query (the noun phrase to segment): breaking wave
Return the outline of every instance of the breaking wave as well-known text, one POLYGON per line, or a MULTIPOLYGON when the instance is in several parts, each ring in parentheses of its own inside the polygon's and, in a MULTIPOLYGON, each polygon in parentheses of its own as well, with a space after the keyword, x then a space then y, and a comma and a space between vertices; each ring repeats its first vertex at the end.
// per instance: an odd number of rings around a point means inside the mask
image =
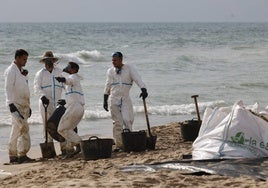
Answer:
MULTIPOLYGON (((196 114, 196 108, 194 103, 190 103, 192 104, 172 105, 152 106, 147 107, 148 113, 152 115, 171 116, 181 115, 185 115, 196 114)), ((101 108, 100 109, 92 110, 86 110, 84 115, 84 119, 89 120, 94 120, 110 118, 110 113, 108 113, 101 108)), ((227 105, 224 101, 220 100, 221 101, 204 102, 198 103, 199 111, 201 115, 207 107, 213 107, 211 108, 225 106, 227 105)), ((144 107, 142 106, 134 106, 134 113, 136 114, 140 114, 144 113, 144 107)))

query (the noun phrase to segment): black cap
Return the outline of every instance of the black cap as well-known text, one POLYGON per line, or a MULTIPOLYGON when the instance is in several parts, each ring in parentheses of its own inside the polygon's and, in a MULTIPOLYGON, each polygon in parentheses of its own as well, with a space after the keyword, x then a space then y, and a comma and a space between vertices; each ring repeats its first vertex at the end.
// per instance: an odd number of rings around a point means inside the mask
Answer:
POLYGON ((69 73, 70 75, 70 71, 68 70, 72 69, 75 69, 77 73, 79 69, 79 65, 77 63, 73 62, 69 62, 67 66, 63 69, 63 72, 69 73))
POLYGON ((116 57, 123 58, 123 54, 120 52, 114 52, 112 55, 112 57, 116 57))

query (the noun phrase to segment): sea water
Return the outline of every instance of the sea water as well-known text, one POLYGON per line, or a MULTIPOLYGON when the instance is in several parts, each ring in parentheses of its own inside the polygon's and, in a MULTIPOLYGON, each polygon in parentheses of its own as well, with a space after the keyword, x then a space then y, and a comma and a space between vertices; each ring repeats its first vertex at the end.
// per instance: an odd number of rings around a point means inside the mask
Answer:
MULTIPOLYGON (((38 98, 33 91, 33 81, 36 72, 45 65, 38 63, 45 51, 52 50, 55 56, 60 57, 57 67, 64 68, 69 61, 77 62, 80 67, 79 73, 83 76, 82 86, 84 91, 86 104, 84 117, 78 126, 80 136, 93 135, 104 137, 112 137, 112 121, 109 113, 103 109, 103 94, 106 77, 106 70, 112 66, 111 55, 114 51, 121 51, 124 55, 124 63, 134 64, 147 87, 149 96, 146 100, 149 114, 149 124, 154 126, 197 118, 195 104, 192 95, 200 95, 197 99, 201 117, 206 107, 212 107, 229 106, 241 99, 247 106, 257 102, 263 106, 267 106, 268 84, 267 80, 268 46, 268 23, 0 23, 0 65, 2 74, 0 76, 0 151, 6 152, 11 125, 11 117, 5 103, 4 80, 3 72, 14 59, 15 49, 23 48, 29 52, 28 62, 25 68, 29 70, 29 85, 31 93, 31 103, 32 115, 29 120, 32 145, 36 146, 43 142, 41 116, 38 109, 38 98)), ((142 100, 139 98, 140 90, 134 83, 131 93, 135 115, 134 130, 147 129, 142 100)))

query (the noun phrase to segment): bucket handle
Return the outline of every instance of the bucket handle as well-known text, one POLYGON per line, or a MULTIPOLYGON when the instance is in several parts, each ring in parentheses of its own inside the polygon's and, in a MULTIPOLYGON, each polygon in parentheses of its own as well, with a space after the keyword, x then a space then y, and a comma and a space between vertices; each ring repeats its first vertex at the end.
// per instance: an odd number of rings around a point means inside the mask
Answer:
POLYGON ((99 140, 100 139, 96 136, 93 136, 89 137, 88 141, 89 139, 89 141, 95 139, 95 140, 99 140))
POLYGON ((191 122, 192 121, 198 121, 198 126, 201 126, 201 121, 200 119, 200 123, 198 119, 199 118, 192 118, 191 122))
POLYGON ((130 129, 123 129, 123 132, 131 132, 130 129))
POLYGON ((198 119, 197 118, 193 118, 190 120, 186 120, 185 122, 198 121, 198 119))

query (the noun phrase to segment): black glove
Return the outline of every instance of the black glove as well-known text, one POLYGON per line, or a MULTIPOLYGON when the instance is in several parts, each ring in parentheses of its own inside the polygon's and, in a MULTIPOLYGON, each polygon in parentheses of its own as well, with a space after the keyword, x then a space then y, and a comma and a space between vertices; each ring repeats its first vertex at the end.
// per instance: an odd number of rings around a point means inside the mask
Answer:
POLYGON ((142 97, 142 99, 148 98, 146 97, 148 96, 147 89, 145 88, 141 88, 142 94, 141 92, 140 97, 142 97))
POLYGON ((41 97, 41 98, 43 105, 48 105, 49 103, 49 99, 48 99, 44 96, 41 97))
POLYGON ((108 99, 109 95, 105 94, 104 93, 104 97, 103 108, 108 112, 109 111, 108 108, 108 99))
POLYGON ((66 78, 62 77, 55 77, 55 79, 59 82, 66 82, 66 78))
POLYGON ((26 69, 24 69, 20 72, 25 76, 29 75, 28 74, 28 70, 26 69))
POLYGON ((31 117, 32 113, 32 111, 30 107, 29 109, 29 119, 31 117))
POLYGON ((10 104, 9 105, 10 111, 11 113, 15 113, 16 115, 17 116, 18 116, 23 119, 25 118, 20 114, 20 113, 16 106, 12 103, 10 104))
POLYGON ((67 102, 63 99, 61 99, 57 101, 57 104, 60 105, 64 106, 66 103, 67 102))
POLYGON ((12 103, 10 105, 9 103, 10 112, 12 113, 18 111, 17 107, 12 103))

